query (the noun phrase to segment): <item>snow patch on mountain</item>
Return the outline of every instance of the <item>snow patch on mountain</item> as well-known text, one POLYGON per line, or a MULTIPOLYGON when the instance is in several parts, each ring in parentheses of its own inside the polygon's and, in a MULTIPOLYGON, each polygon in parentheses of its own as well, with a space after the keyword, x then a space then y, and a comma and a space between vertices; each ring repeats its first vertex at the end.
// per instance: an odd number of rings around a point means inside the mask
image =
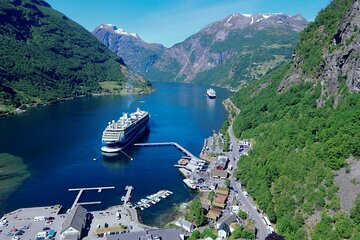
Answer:
POLYGON ((138 35, 135 33, 129 33, 125 31, 121 28, 117 28, 113 31, 117 34, 124 35, 132 36, 138 38, 138 35))
POLYGON ((101 24, 99 27, 100 29, 105 28, 111 31, 116 34, 122 35, 131 36, 138 38, 140 37, 135 33, 130 33, 123 30, 125 29, 119 28, 113 24, 107 23, 105 24, 101 24))
POLYGON ((228 22, 232 19, 233 15, 232 15, 227 19, 226 23, 230 23, 228 22))
POLYGON ((243 15, 243 16, 248 18, 252 16, 252 14, 246 14, 242 13, 241 15, 243 15))

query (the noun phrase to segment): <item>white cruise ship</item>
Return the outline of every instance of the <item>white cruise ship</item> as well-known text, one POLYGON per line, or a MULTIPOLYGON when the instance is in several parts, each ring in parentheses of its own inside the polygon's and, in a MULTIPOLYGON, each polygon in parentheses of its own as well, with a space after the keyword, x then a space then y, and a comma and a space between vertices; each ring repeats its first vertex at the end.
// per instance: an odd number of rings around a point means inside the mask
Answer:
POLYGON ((216 97, 216 93, 214 89, 210 88, 207 90, 207 96, 211 99, 217 98, 216 97))
POLYGON ((117 152, 126 147, 137 140, 144 132, 148 124, 150 116, 148 112, 143 111, 138 108, 137 110, 129 115, 125 112, 122 117, 120 117, 118 121, 113 120, 112 122, 109 122, 107 126, 103 132, 102 139, 104 146, 101 148, 102 152, 112 153, 113 152, 117 152))

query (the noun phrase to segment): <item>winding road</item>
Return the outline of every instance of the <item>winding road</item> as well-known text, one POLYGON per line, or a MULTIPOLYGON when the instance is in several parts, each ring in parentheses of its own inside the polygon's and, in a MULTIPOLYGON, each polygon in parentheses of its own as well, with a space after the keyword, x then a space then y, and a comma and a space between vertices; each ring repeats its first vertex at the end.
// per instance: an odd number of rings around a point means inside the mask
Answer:
POLYGON ((230 139, 233 149, 228 154, 229 160, 230 158, 230 163, 233 167, 232 174, 230 178, 231 185, 235 190, 237 192, 236 197, 238 202, 241 203, 241 209, 248 212, 249 218, 253 220, 254 224, 257 229, 257 233, 256 238, 262 240, 264 240, 266 236, 270 233, 267 226, 264 222, 263 217, 257 210, 254 203, 250 198, 245 196, 241 188, 240 182, 235 180, 237 179, 234 176, 234 170, 236 167, 236 159, 239 159, 240 155, 239 150, 239 144, 233 132, 232 127, 232 123, 228 129, 230 139))

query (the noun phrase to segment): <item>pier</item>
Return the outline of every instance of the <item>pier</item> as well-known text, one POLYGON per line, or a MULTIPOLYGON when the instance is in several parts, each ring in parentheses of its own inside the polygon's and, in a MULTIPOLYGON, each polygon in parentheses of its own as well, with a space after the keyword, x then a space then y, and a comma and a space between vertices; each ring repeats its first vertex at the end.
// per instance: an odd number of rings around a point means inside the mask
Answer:
POLYGON ((130 201, 131 195, 132 190, 134 189, 133 186, 126 186, 125 189, 127 191, 125 197, 123 197, 124 205, 125 205, 130 201))
POLYGON ((101 204, 101 201, 88 202, 84 202, 80 203, 78 202, 83 192, 83 191, 96 190, 100 193, 102 190, 113 189, 116 187, 112 186, 110 187, 99 187, 81 188, 72 188, 67 190, 70 191, 78 191, 78 193, 75 199, 71 208, 72 209, 78 204, 84 205, 97 204, 101 204))
POLYGON ((156 204, 157 203, 161 201, 161 199, 164 199, 174 193, 168 190, 160 190, 160 191, 154 194, 150 195, 145 198, 141 199, 134 207, 139 209, 142 210, 156 204))
POLYGON ((175 142, 156 142, 154 143, 135 143, 134 146, 154 147, 161 146, 174 146, 184 153, 188 156, 197 160, 201 160, 195 156, 190 152, 179 144, 175 142))

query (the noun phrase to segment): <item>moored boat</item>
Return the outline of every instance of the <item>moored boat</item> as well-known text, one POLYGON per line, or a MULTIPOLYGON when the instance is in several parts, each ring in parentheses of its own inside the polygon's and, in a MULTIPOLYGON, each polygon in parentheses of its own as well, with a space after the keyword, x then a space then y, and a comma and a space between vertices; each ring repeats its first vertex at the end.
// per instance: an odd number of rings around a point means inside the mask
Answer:
POLYGON ((216 93, 214 89, 210 88, 208 89, 207 90, 207 96, 211 99, 215 99, 216 97, 216 93))
POLYGON ((122 117, 120 117, 118 121, 112 120, 114 121, 109 122, 103 133, 102 137, 102 141, 104 145, 101 149, 102 152, 109 153, 113 153, 120 152, 124 148, 128 146, 137 140, 144 133, 149 121, 150 117, 148 112, 138 109, 129 115, 125 112, 122 117))

